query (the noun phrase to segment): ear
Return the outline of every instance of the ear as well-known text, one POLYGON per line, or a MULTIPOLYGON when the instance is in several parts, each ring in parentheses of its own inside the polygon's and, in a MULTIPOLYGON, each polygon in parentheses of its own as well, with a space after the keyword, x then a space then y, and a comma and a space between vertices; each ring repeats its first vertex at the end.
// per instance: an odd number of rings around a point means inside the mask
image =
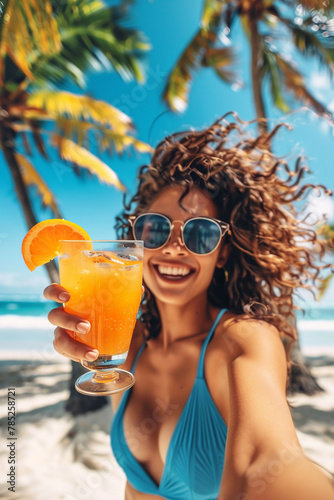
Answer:
POLYGON ((223 268, 228 260, 231 251, 231 247, 229 243, 224 243, 219 256, 216 263, 216 267, 219 268, 223 268))

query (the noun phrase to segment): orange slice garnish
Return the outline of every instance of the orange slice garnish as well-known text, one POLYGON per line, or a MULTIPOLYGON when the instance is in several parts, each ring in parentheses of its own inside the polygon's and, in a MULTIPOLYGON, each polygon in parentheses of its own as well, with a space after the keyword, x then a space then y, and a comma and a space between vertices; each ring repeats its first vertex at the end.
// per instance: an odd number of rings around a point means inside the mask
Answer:
POLYGON ((32 271, 37 267, 45 264, 59 255, 60 255, 60 240, 90 240, 88 233, 78 225, 69 221, 61 219, 50 219, 41 222, 32 227, 26 235, 22 243, 22 252, 23 258, 28 268, 32 271))

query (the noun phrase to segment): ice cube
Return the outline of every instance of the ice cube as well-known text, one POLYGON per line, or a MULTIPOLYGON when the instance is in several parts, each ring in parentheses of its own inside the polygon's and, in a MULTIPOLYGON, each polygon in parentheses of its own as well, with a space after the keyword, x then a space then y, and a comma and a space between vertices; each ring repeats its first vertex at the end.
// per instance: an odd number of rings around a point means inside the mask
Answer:
POLYGON ((140 265, 138 264, 132 264, 134 265, 125 266, 125 270, 128 271, 133 270, 133 269, 138 267, 140 265))
POLYGON ((127 261, 138 261, 138 259, 135 255, 131 255, 123 253, 119 253, 118 256, 119 257, 122 259, 126 260, 127 261))
POLYGON ((99 253, 93 252, 95 251, 84 250, 81 252, 89 258, 99 257, 99 253))
POLYGON ((124 266, 125 262, 112 252, 100 251, 88 251, 87 250, 83 251, 84 256, 85 255, 89 258, 93 260, 94 263, 99 264, 107 263, 109 266, 111 263, 120 265, 124 266))
POLYGON ((125 263, 119 256, 112 252, 101 252, 103 256, 104 257, 110 261, 115 264, 122 265, 122 267, 125 263))
MULTIPOLYGON (((129 261, 138 262, 139 265, 139 259, 134 255, 125 254, 121 254, 121 258, 122 258, 129 263, 129 261)), ((125 268, 126 271, 130 271, 130 270, 138 267, 138 265, 132 264, 131 265, 127 265, 125 268)))

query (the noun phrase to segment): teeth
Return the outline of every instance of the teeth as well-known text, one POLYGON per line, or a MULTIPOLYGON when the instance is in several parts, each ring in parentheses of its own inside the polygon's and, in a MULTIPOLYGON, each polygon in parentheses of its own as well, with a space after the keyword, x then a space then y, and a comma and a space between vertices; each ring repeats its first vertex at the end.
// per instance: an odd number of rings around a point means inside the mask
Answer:
POLYGON ((185 276, 189 274, 190 274, 190 270, 186 268, 184 268, 168 267, 159 265, 158 268, 158 269, 161 274, 177 276, 182 275, 180 276, 185 276))

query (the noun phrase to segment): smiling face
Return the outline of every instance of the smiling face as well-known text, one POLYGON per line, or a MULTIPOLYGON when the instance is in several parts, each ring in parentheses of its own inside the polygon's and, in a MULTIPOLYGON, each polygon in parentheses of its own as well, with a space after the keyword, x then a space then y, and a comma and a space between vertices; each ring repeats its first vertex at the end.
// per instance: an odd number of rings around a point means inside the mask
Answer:
MULTIPOLYGON (((216 266, 223 267, 228 257, 230 247, 224 243, 225 237, 215 251, 207 255, 196 255, 190 252, 182 242, 180 222, 175 222, 169 242, 161 248, 154 250, 145 248, 144 255, 144 278, 146 284, 157 300, 166 303, 178 305, 184 305, 201 296, 205 301, 207 296, 207 290, 212 280, 214 272, 216 266)), ((165 215, 173 221, 185 221, 191 217, 202 216, 218 218, 218 210, 212 199, 203 191, 195 187, 190 188, 189 192, 182 200, 182 208, 178 202, 184 190, 181 186, 171 186, 163 189, 156 197, 147 212, 157 212, 165 215)))

